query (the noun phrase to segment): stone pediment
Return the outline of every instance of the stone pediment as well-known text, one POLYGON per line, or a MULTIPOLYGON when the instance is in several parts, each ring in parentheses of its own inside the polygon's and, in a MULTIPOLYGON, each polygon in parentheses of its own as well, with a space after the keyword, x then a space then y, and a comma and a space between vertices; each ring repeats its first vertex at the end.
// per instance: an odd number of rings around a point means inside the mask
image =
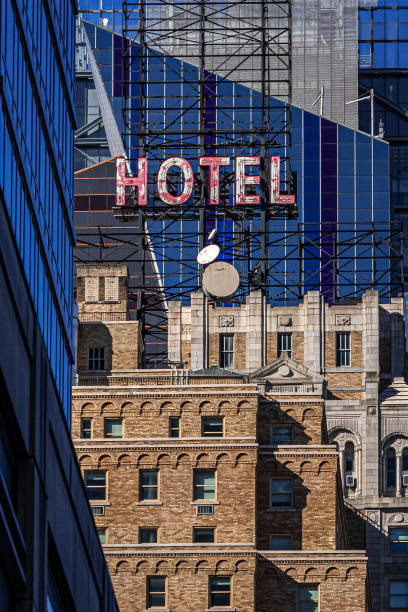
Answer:
POLYGON ((319 374, 311 370, 305 366, 287 357, 281 357, 269 364, 249 374, 249 382, 256 383, 266 391, 274 392, 295 393, 322 393, 325 386, 325 378, 319 374))

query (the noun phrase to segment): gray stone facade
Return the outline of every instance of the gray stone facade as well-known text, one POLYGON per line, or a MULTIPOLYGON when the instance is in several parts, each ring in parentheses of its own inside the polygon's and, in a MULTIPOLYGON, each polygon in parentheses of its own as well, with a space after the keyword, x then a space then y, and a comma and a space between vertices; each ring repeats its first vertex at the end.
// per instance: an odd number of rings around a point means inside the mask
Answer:
POLYGON ((226 333, 234 335, 234 370, 250 374, 278 358, 283 336, 290 335, 290 358, 324 379, 327 390, 325 406, 330 441, 336 444, 340 453, 341 473, 346 503, 356 518, 356 533, 365 528, 373 607, 378 612, 390 611, 389 582, 391 577, 408 580, 408 557, 390 554, 389 527, 408 527, 408 386, 405 381, 405 335, 402 298, 392 298, 389 303, 379 303, 377 291, 368 291, 360 299, 334 305, 325 304, 322 295, 311 291, 299 306, 273 307, 266 304, 260 292, 253 292, 240 307, 219 307, 212 304, 200 293, 192 294, 191 307, 169 303, 169 360, 195 370, 217 364, 217 359, 222 359, 221 335, 226 333), (345 356, 339 354, 342 340, 346 343, 345 356))

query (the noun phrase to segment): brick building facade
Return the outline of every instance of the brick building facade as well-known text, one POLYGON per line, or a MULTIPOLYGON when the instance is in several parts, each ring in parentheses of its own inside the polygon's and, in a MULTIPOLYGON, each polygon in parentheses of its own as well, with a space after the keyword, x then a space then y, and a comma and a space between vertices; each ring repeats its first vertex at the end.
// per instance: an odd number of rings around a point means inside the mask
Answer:
MULTIPOLYGON (((209 356, 198 363, 201 323, 192 316, 184 321, 187 311, 170 304, 169 350, 174 361, 191 360, 189 370, 139 370, 141 345, 136 322, 112 321, 106 313, 102 321, 92 321, 92 312, 108 310, 103 294, 96 300, 79 300, 79 314, 77 383, 73 388, 72 432, 74 443, 121 611, 168 610, 174 612, 275 610, 280 612, 371 610, 365 550, 351 550, 339 465, 339 451, 329 442, 325 413, 330 386, 311 356, 310 340, 304 339, 302 352, 310 354, 308 361, 287 344, 289 338, 279 339, 281 354, 269 352, 257 333, 258 320, 249 320, 249 331, 243 326, 234 334, 240 310, 208 309, 217 324, 233 333, 232 346, 213 329, 208 337, 201 332, 201 351, 209 356), (100 326, 106 327, 112 345, 106 345, 100 326), (124 324, 133 326, 122 336, 115 328, 124 324), (177 354, 176 336, 185 355, 177 354)), ((281 313, 281 323, 286 330, 295 316, 281 313)), ((361 385, 348 383, 352 393, 361 394, 361 385)), ((101 275, 115 276, 110 270, 101 268, 101 275)), ((87 270, 82 267, 83 283, 87 283, 87 270)), ((311 316, 318 320, 314 301, 311 316)), ((127 274, 115 267, 120 278, 127 274)), ((310 332, 316 336, 316 330, 310 322, 310 332)), ((201 296, 193 295, 192 306, 201 296)), ((296 331, 302 335, 300 319, 296 331)))

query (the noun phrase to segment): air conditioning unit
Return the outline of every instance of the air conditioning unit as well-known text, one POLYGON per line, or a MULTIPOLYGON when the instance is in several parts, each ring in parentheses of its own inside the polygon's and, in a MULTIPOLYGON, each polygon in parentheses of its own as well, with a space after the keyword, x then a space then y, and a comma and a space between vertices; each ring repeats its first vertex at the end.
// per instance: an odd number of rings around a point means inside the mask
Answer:
POLYGON ((345 478, 345 486, 349 488, 353 488, 355 485, 355 474, 352 472, 347 472, 345 478))
POLYGON ((206 515, 213 514, 214 512, 214 505, 212 505, 208 504, 210 505, 197 505, 196 508, 196 514, 199 515, 206 515))
POLYGON ((91 505, 92 514, 95 516, 101 516, 105 514, 105 507, 102 505, 91 505))
POLYGON ((403 472, 402 475, 402 482, 403 486, 408 486, 408 472, 403 472))

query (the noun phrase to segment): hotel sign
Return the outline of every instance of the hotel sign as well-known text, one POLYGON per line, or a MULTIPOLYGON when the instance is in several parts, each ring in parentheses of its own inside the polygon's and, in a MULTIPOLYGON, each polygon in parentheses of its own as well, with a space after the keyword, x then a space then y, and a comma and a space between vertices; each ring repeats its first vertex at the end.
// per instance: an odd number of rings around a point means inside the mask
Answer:
MULTIPOLYGON (((170 157, 161 163, 156 178, 157 193, 162 202, 169 205, 182 205, 189 199, 193 192, 194 184, 194 174, 189 161, 180 157, 170 157), (177 195, 171 194, 168 189, 167 182, 168 171, 173 168, 179 168, 183 181, 182 191, 177 195)), ((124 206, 126 201, 126 186, 137 188, 137 206, 147 206, 148 158, 138 158, 138 175, 132 177, 126 176, 126 159, 117 157, 117 195, 116 200, 117 206, 124 206)), ((260 195, 245 192, 247 187, 260 184, 260 174, 247 174, 247 167, 260 166, 260 157, 256 156, 235 157, 234 196, 234 205, 260 205, 260 195)), ((208 204, 215 206, 219 204, 220 190, 220 168, 230 166, 231 162, 230 157, 221 157, 209 156, 198 159, 200 166, 208 169, 208 204)), ((272 205, 295 205, 295 195, 280 193, 280 156, 272 156, 269 161, 268 196, 268 202, 272 205)))

